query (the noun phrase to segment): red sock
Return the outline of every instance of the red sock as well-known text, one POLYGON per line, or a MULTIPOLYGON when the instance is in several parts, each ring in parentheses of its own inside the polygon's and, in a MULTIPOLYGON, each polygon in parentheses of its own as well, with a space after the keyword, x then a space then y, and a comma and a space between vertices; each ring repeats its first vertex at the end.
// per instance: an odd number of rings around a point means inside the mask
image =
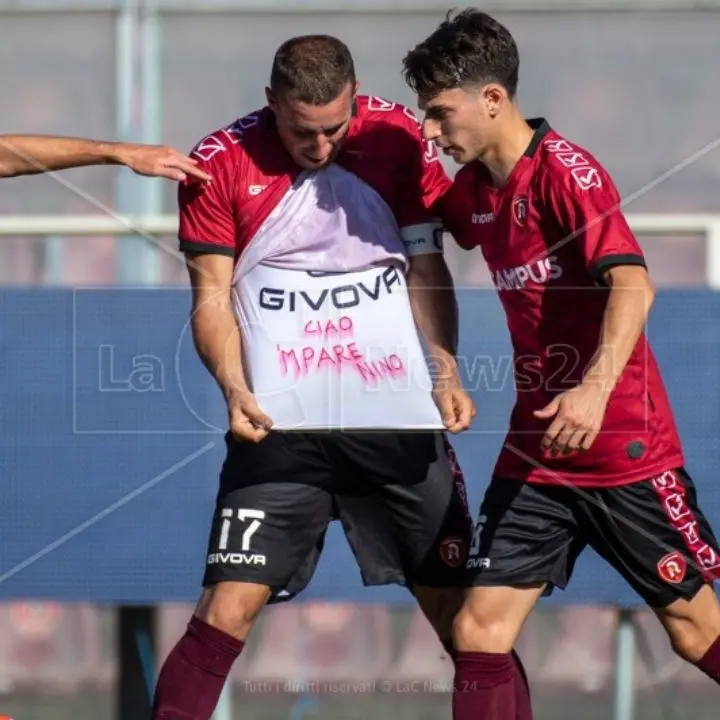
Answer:
POLYGON ((456 671, 452 705, 453 709, 453 720, 516 720, 516 665, 512 654, 502 654, 475 652, 457 652, 455 660, 456 671))
POLYGON ((697 667, 705 673, 709 677, 720 685, 720 637, 718 637, 711 646, 704 656, 697 663, 697 667))
POLYGON ((243 642, 193 616, 188 624, 187 631, 167 657, 159 676, 155 692, 152 720, 210 720, 217 704, 225 682, 233 663, 244 647, 243 642))
POLYGON ((526 672, 519 656, 514 650, 512 654, 515 665, 516 672, 515 683, 515 694, 516 720, 533 720, 530 690, 526 672))

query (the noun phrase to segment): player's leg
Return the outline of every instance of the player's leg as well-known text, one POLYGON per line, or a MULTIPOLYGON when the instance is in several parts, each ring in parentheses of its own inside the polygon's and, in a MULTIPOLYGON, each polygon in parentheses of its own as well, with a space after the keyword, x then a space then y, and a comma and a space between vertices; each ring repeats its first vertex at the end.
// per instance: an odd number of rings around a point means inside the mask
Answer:
MULTIPOLYGON (((438 458, 430 467, 427 478, 417 489, 421 509, 425 508, 426 524, 429 532, 437 537, 433 549, 415 572, 415 583, 411 589, 421 609, 437 633, 446 650, 454 661, 456 654, 452 639, 452 633, 455 620, 464 603, 466 592, 465 588, 467 573, 465 567, 470 542, 473 532, 473 524, 468 506, 465 480, 455 452, 447 438, 441 434, 442 446, 437 446, 438 458), (454 484, 453 492, 448 503, 444 492, 437 498, 437 490, 447 488, 451 477, 454 484), (439 516, 437 510, 447 505, 440 531, 435 530, 439 516), (459 575, 456 568, 462 570, 459 575)), ((516 718, 532 718, 529 682, 519 655, 512 649, 513 659, 517 670, 516 697, 516 718)))
MULTIPOLYGON (((452 591, 467 581, 464 566, 468 543, 468 516, 463 487, 458 484, 448 460, 443 439, 417 435, 397 435, 369 441, 361 446, 348 446, 348 452, 365 470, 365 485, 374 491, 360 497, 342 497, 339 501, 340 516, 346 523, 348 538, 358 558, 366 585, 395 582, 412 588, 439 635, 447 643, 447 617, 456 613, 458 595, 452 591), (372 457, 377 459, 375 465, 362 454, 381 442, 384 447, 376 447, 372 457)), ((513 696, 508 715, 497 716, 512 720, 530 718, 529 693, 511 646, 502 655, 503 672, 509 673, 509 689, 513 696)), ((472 659, 456 644, 455 658, 459 682, 467 683, 466 675, 472 659)), ((481 692, 463 717, 475 717, 476 711, 482 713, 484 700, 481 692)), ((480 718, 495 718, 490 715, 477 714, 480 718)))
POLYGON ((653 608, 667 632, 674 650, 679 656, 696 666, 716 683, 720 684, 720 604, 711 583, 705 583, 692 598, 676 600, 664 608, 653 608))
POLYGON ((653 479, 623 487, 597 491, 597 496, 603 500, 601 506, 588 500, 584 505, 594 536, 590 541, 594 548, 612 564, 656 613, 667 632, 673 648, 678 655, 696 666, 720 684, 720 603, 712 587, 713 580, 720 579, 720 553, 713 531, 698 505, 695 486, 683 469, 666 472, 653 479))
MULTIPOLYGON (((463 606, 465 600, 466 592, 465 588, 452 587, 448 588, 423 585, 415 585, 411 590, 424 614, 434 628, 449 655, 455 664, 457 655, 452 638, 455 619, 463 606)), ((529 681, 522 661, 518 653, 513 649, 510 654, 516 671, 515 680, 515 720, 532 720, 532 707, 529 681)), ((442 553, 454 552, 451 546, 446 545, 442 547, 442 553)))
POLYGON ((517 481, 495 478, 490 484, 480 509, 480 515, 474 531, 467 564, 472 586, 454 623, 453 639, 457 652, 453 716, 455 720, 524 720, 532 717, 530 703, 517 690, 523 674, 517 667, 512 651, 523 626, 540 597, 554 587, 564 588, 571 576, 575 561, 584 544, 565 489, 536 487, 517 481))
MULTIPOLYGON (((472 519, 468 505, 465 480, 454 450, 444 433, 435 436, 433 460, 428 469, 425 478, 417 486, 417 517, 425 529, 424 536, 435 539, 429 553, 423 558, 418 554, 411 568, 407 570, 411 590, 425 616, 433 627, 446 650, 454 661, 455 653, 452 641, 452 626, 465 597, 465 564, 473 527, 472 519)), ((387 499, 392 509, 393 498, 392 493, 387 499)))
MULTIPOLYGON (((455 619, 463 607, 467 591, 463 588, 439 588, 415 585, 412 589, 414 595, 420 607, 433 626, 441 639, 450 638, 443 641, 443 645, 457 667, 458 654, 453 641, 453 629, 455 625, 455 619)), ((515 671, 515 720, 532 720, 532 709, 530 685, 523 663, 518 653, 514 649, 510 651, 515 671)))
POLYGON ((184 634, 166 660, 159 676, 154 699, 153 720, 210 720, 233 662, 243 650, 245 640, 260 610, 281 592, 286 600, 302 590, 314 570, 323 536, 332 513, 332 498, 327 488, 330 472, 323 453, 310 436, 272 433, 259 445, 228 440, 228 456, 223 467, 209 543, 203 593, 184 634))
POLYGON ((451 653, 451 635, 453 619, 463 601, 464 565, 472 529, 462 475, 448 454, 449 447, 440 433, 375 433, 347 435, 338 445, 345 467, 345 490, 337 498, 338 512, 359 564, 365 585, 400 584, 409 588, 446 649, 451 653))

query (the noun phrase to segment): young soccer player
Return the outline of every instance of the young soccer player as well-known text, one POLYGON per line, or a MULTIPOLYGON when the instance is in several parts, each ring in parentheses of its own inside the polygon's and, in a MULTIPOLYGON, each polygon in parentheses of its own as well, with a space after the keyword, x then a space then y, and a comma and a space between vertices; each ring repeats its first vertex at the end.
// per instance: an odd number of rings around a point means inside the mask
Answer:
POLYGON ((517 105, 518 49, 508 29, 486 14, 471 8, 448 18, 404 59, 405 75, 425 114, 424 133, 463 166, 442 202, 444 222, 462 248, 482 250, 506 313, 515 355, 517 396, 508 434, 480 511, 467 564, 475 579, 454 626, 456 658, 455 720, 513 720, 516 673, 510 652, 525 621, 542 594, 568 584, 577 556, 589 545, 614 566, 657 614, 678 654, 720 683, 720 605, 711 585, 720 575, 720 555, 714 534, 700 509, 661 376, 643 330, 654 293, 641 250, 620 210, 620 198, 610 176, 592 154, 555 132, 546 120, 525 120, 517 105))
POLYGON ((209 541, 202 595, 186 632, 164 663, 155 694, 153 720, 208 720, 253 623, 267 603, 296 597, 313 577, 329 521, 340 518, 367 585, 402 584, 410 589, 448 649, 452 619, 459 606, 472 525, 466 506, 463 480, 443 431, 459 432, 470 426, 473 403, 461 388, 455 364, 456 329, 455 298, 431 207, 450 185, 434 148, 423 141, 417 119, 401 104, 358 93, 354 65, 349 49, 337 38, 322 35, 291 38, 276 51, 267 95, 268 105, 203 138, 191 154, 213 178, 213 185, 180 187, 180 247, 188 256, 193 297, 192 330, 199 355, 221 388, 228 410, 227 449, 209 541), (441 368, 434 397, 417 330, 441 368))

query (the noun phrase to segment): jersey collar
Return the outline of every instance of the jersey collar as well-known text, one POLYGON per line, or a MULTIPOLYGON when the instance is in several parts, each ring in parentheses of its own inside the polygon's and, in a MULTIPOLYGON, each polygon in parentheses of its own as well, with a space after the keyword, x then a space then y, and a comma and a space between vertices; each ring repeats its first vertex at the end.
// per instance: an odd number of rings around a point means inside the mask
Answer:
POLYGON ((551 127, 545 119, 541 118, 533 118, 525 120, 534 132, 529 144, 510 173, 505 184, 501 187, 497 187, 493 185, 492 177, 490 172, 482 162, 479 163, 482 181, 494 195, 503 196, 508 192, 512 192, 524 168, 528 167, 535 155, 544 137, 551 131, 551 127))
POLYGON ((533 118, 526 121, 529 126, 535 131, 530 142, 524 153, 524 157, 532 158, 536 152, 542 140, 551 130, 549 123, 543 118, 533 118))

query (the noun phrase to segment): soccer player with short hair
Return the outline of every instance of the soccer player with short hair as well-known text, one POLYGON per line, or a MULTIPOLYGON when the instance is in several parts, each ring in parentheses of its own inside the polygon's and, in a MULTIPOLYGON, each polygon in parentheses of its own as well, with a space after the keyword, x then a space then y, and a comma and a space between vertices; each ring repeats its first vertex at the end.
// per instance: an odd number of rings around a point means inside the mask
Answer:
POLYGON ((472 587, 455 622, 456 686, 453 702, 455 720, 510 720, 520 716, 513 701, 515 671, 509 654, 528 615, 544 592, 567 585, 580 552, 589 545, 608 561, 657 614, 678 654, 720 683, 720 605, 711 585, 720 575, 718 543, 698 504, 695 487, 684 467, 683 452, 658 366, 643 331, 654 293, 641 250, 620 209, 620 198, 611 178, 590 152, 561 136, 543 119, 525 120, 517 106, 518 50, 509 31, 487 14, 471 9, 452 15, 404 58, 405 77, 419 97, 425 136, 463 165, 442 204, 445 224, 463 249, 481 248, 507 317, 514 352, 517 397, 506 439, 480 510, 467 565, 472 574, 472 587))
POLYGON ((113 165, 125 165, 139 175, 183 181, 189 176, 199 181, 207 182, 211 180, 208 174, 198 169, 196 161, 170 147, 65 137, 25 135, 0 135, 0 178, 6 178, 43 173, 86 166, 113 165))
POLYGON ((211 532, 202 595, 187 630, 161 669, 155 696, 153 720, 209 720, 229 672, 259 611, 270 601, 289 599, 303 590, 314 572, 329 521, 340 519, 367 585, 395 583, 408 586, 448 648, 452 619, 460 604, 464 566, 472 528, 461 475, 443 431, 459 432, 469 426, 474 410, 459 381, 455 361, 457 327, 456 302, 432 205, 451 185, 432 144, 423 141, 418 121, 408 109, 381 98, 358 95, 353 59, 344 43, 329 36, 305 36, 286 41, 275 54, 266 106, 205 137, 191 154, 214 179, 209 187, 187 184, 180 188, 180 247, 187 255, 193 295, 192 328, 197 351, 218 384, 227 403, 230 430, 211 532), (433 388, 417 327, 436 366, 437 379, 433 388))

